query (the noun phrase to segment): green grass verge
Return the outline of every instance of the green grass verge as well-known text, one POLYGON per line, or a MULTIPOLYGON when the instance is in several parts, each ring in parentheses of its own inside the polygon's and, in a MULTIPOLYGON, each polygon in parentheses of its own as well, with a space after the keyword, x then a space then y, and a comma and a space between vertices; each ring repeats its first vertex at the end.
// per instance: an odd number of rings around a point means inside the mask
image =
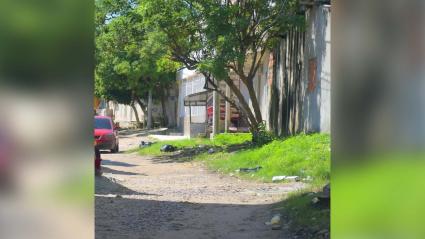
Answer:
MULTIPOLYGON (((248 168, 260 166, 263 168, 255 173, 238 173, 237 176, 269 182, 271 181, 273 176, 285 175, 286 176, 298 176, 302 178, 312 177, 312 185, 322 186, 330 179, 330 138, 329 134, 316 134, 307 135, 303 134, 280 140, 276 140, 261 147, 255 147, 231 153, 225 151, 212 154, 204 153, 193 157, 194 160, 205 162, 206 166, 213 170, 228 174, 231 173, 236 174, 236 170, 243 168, 248 168)), ((193 147, 199 145, 211 145, 223 147, 240 144, 252 140, 251 134, 243 133, 239 134, 222 134, 218 135, 212 140, 201 138, 162 142, 158 142, 148 147, 138 150, 139 154, 157 156, 167 154, 160 152, 160 148, 165 144, 170 144, 179 148, 188 147, 193 147)))
POLYGON ((212 140, 204 138, 199 138, 179 140, 168 141, 154 142, 151 146, 143 148, 138 151, 140 155, 150 155, 157 156, 167 154, 160 152, 160 149, 163 145, 168 144, 172 145, 178 148, 193 147, 199 145, 211 145, 223 147, 232 145, 241 144, 248 141, 251 141, 252 137, 250 133, 238 133, 234 134, 227 133, 218 135, 212 140))
POLYGON ((240 168, 249 168, 259 166, 263 168, 255 173, 238 173, 239 176, 267 181, 271 181, 272 177, 280 175, 291 176, 298 176, 302 178, 309 176, 313 178, 313 184, 322 185, 329 180, 330 174, 330 136, 327 134, 313 134, 311 135, 300 135, 291 137, 284 140, 276 140, 264 146, 250 149, 233 153, 220 152, 212 155, 204 154, 197 157, 197 160, 201 160, 205 161, 206 165, 212 169, 225 173, 233 173, 240 168))

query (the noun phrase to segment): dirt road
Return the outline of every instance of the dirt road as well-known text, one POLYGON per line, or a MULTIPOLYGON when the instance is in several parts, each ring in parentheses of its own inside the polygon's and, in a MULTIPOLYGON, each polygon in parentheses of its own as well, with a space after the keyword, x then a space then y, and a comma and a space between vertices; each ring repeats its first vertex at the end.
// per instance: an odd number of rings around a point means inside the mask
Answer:
MULTIPOLYGON (((264 224, 273 214, 271 205, 281 199, 283 194, 300 188, 301 184, 271 184, 243 181, 233 177, 225 176, 208 171, 198 163, 184 162, 175 162, 165 159, 139 156, 135 153, 131 154, 120 153, 118 154, 102 154, 103 162, 103 176, 96 178, 95 218, 96 238, 138 238, 203 239, 226 238, 230 239, 285 238, 284 231, 274 230, 264 224)), ((141 138, 130 134, 126 139, 120 141, 122 150, 136 144, 141 138)))

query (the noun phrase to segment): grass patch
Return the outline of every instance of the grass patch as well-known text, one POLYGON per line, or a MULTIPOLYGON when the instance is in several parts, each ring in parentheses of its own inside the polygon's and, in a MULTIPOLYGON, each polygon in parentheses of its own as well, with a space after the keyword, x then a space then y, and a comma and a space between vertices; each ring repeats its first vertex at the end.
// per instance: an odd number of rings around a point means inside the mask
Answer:
POLYGON ((161 147, 166 144, 169 144, 174 146, 178 148, 189 147, 193 147, 197 145, 206 144, 204 145, 210 144, 210 140, 201 138, 197 138, 193 139, 175 140, 155 142, 151 145, 146 147, 139 150, 139 154, 142 155, 150 155, 157 156, 167 154, 160 151, 161 147))
POLYGON ((252 141, 252 134, 248 133, 222 133, 224 134, 219 134, 214 137, 213 144, 217 146, 235 145, 244 143, 252 141))
POLYGON ((209 145, 221 147, 225 147, 233 145, 241 144, 251 140, 252 138, 251 134, 247 133, 237 133, 235 134, 226 133, 217 135, 213 140, 202 138, 198 138, 179 140, 168 141, 156 142, 151 145, 151 146, 143 148, 139 150, 139 154, 144 155, 150 155, 154 156, 165 155, 168 153, 163 153, 159 150, 163 145, 168 144, 172 145, 178 148, 193 147, 200 145, 209 145))
MULTIPOLYGON (((259 166, 263 167, 259 171, 252 173, 238 173, 237 175, 243 178, 255 179, 267 182, 271 181, 273 176, 285 175, 286 176, 298 176, 302 178, 312 177, 312 185, 322 186, 330 179, 330 138, 329 134, 314 134, 308 135, 302 134, 281 140, 276 140, 260 147, 252 147, 245 150, 241 150, 231 153, 224 151, 213 154, 204 153, 199 155, 194 155, 192 159, 205 162, 206 166, 211 169, 225 173, 232 173, 241 168, 251 168, 259 166)), ((225 149, 229 147, 251 141, 252 137, 250 133, 241 133, 237 134, 222 134, 218 135, 212 140, 200 138, 161 142, 155 143, 148 147, 138 150, 139 154, 158 156, 168 154, 160 152, 160 148, 165 144, 170 144, 180 148, 194 147, 198 145, 207 145, 221 147, 225 149)))
POLYGON ((330 212, 329 208, 323 208, 312 204, 312 200, 315 196, 315 194, 311 192, 313 190, 305 190, 289 194, 287 198, 275 206, 275 210, 279 210, 285 219, 285 221, 289 222, 289 229, 291 234, 296 234, 302 238, 321 238, 316 234, 324 230, 329 232, 330 228, 330 212))
POLYGON ((271 181, 272 177, 280 175, 293 176, 298 176, 302 178, 312 177, 314 185, 322 185, 329 180, 330 174, 330 136, 327 134, 313 134, 311 135, 300 135, 291 137, 284 140, 276 140, 264 146, 250 149, 233 153, 222 152, 211 155, 205 154, 198 156, 198 160, 204 160, 207 166, 215 170, 226 173, 233 173, 240 168, 250 168, 258 166, 263 168, 255 173, 240 173, 239 176, 257 179, 264 181, 271 181))

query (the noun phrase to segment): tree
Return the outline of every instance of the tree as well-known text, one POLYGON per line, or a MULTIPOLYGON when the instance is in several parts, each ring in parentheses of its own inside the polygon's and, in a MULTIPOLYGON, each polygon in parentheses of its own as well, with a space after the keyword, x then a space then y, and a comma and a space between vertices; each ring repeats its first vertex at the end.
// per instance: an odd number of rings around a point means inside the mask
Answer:
POLYGON ((165 91, 170 85, 170 73, 175 71, 178 66, 175 62, 171 61, 166 47, 161 47, 161 35, 146 32, 140 15, 135 12, 136 1, 131 1, 123 0, 119 1, 105 0, 98 0, 96 3, 96 58, 95 81, 95 94, 104 98, 116 101, 123 104, 130 104, 137 115, 135 104, 137 102, 141 107, 145 116, 150 115, 147 111, 148 107, 145 103, 149 93, 154 90, 159 91, 165 91))
POLYGON ((182 63, 189 69, 195 69, 203 73, 210 86, 220 93, 226 100, 239 109, 247 116, 251 131, 254 133, 258 131, 263 121, 254 85, 254 79, 261 64, 261 60, 266 52, 276 46, 281 35, 293 26, 303 24, 303 17, 297 14, 297 0, 282 0, 278 1, 266 0, 173 0, 146 0, 141 3, 138 11, 143 17, 145 23, 152 31, 161 32, 166 36, 167 45, 172 53, 173 59, 182 63), (231 73, 237 75, 241 80, 248 90, 251 102, 251 107, 240 90, 230 77, 231 73), (225 81, 237 99, 236 101, 226 96, 224 92, 218 88, 217 81, 225 81))

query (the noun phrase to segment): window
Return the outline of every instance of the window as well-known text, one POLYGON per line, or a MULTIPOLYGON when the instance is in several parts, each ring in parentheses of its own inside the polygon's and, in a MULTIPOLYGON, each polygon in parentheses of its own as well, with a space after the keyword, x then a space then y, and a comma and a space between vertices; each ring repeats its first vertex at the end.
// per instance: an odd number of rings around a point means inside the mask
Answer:
POLYGON ((95 123, 94 121, 95 127, 95 129, 112 129, 111 121, 107 118, 95 118, 95 123))

